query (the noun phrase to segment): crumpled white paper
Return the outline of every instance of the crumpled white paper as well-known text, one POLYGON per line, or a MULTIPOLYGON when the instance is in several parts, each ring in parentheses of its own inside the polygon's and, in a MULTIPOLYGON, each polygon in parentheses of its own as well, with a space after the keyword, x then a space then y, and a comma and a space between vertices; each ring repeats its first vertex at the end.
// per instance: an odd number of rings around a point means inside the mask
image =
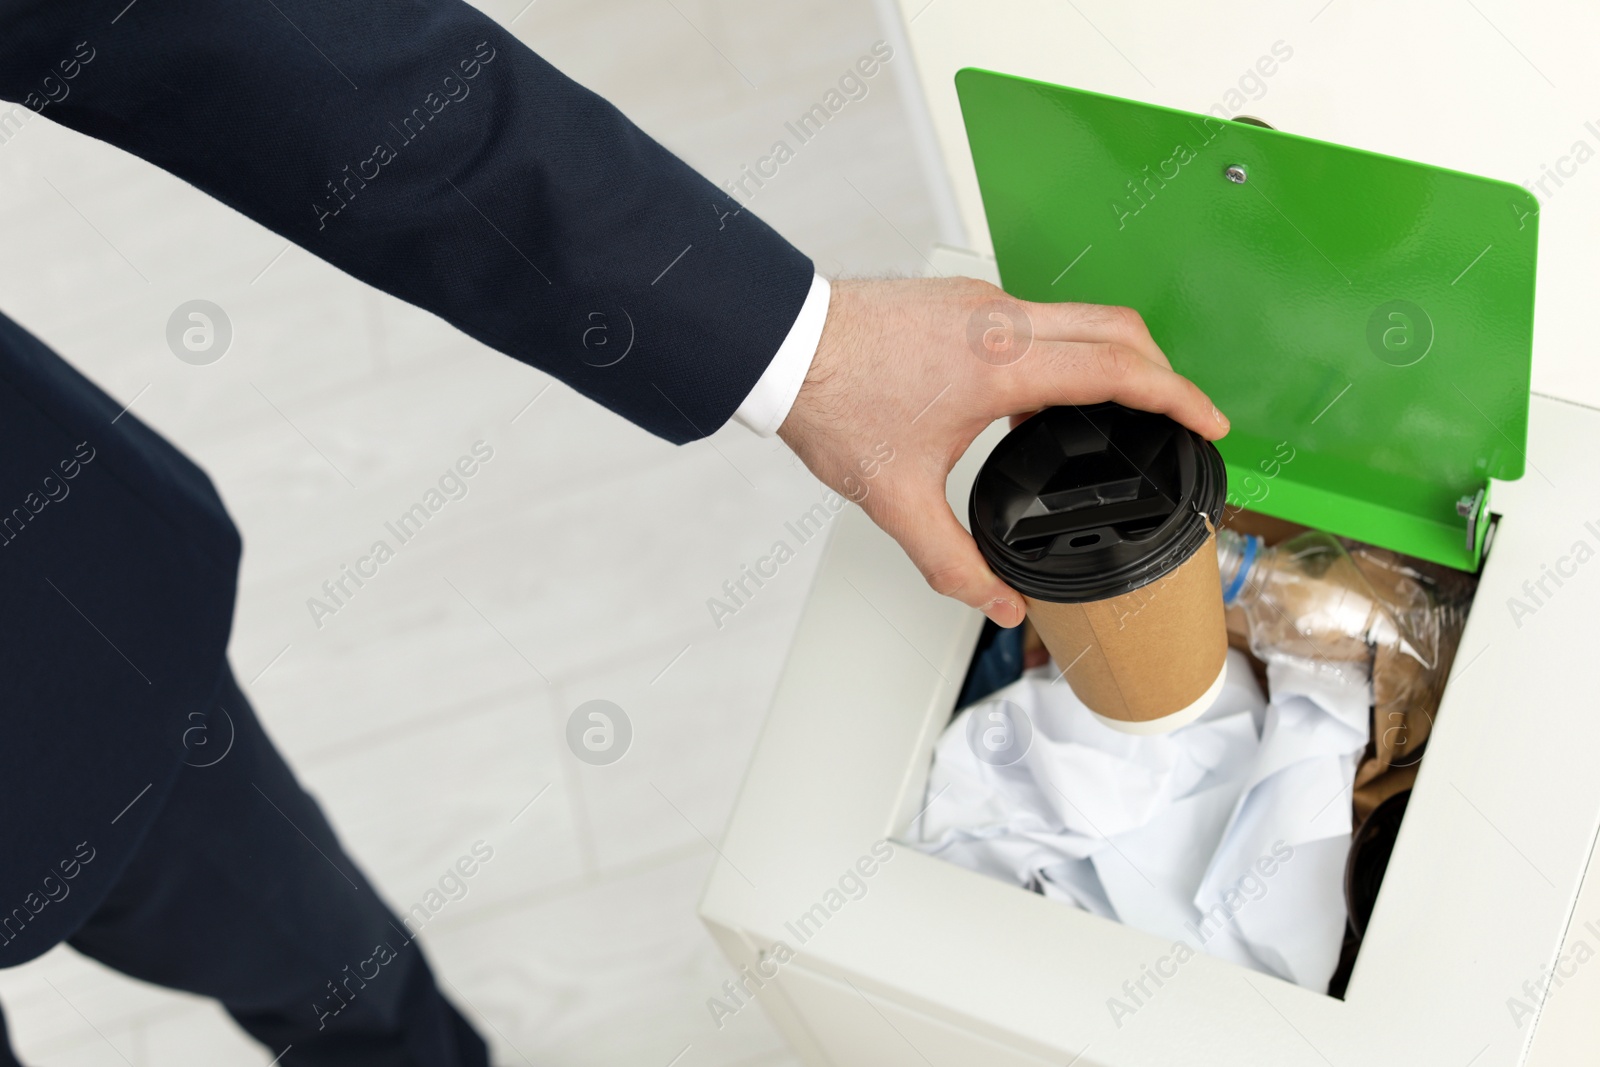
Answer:
POLYGON ((1284 662, 1269 665, 1270 704, 1264 700, 1243 654, 1230 650, 1223 692, 1197 721, 1167 735, 1125 735, 1099 723, 1052 668, 1041 668, 955 717, 936 745, 924 811, 910 831, 919 848, 974 870, 1319 991, 1325 990, 1338 961, 1345 924, 1343 873, 1352 829, 1351 792, 1357 762, 1367 743, 1371 693, 1366 673, 1343 665, 1340 671, 1284 662))

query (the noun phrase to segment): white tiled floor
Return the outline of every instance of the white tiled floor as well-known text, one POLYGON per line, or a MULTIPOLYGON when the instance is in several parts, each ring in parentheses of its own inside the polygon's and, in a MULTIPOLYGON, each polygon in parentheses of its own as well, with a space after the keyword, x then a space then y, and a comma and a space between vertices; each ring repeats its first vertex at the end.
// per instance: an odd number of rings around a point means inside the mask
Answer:
MULTIPOLYGON (((0 147, 0 305, 196 458, 215 478, 247 541, 232 660, 266 724, 391 903, 405 910, 478 838, 496 850, 468 890, 427 924, 424 939, 441 974, 507 1064, 668 1064, 684 1066, 793 1063, 764 1016, 746 1011, 718 1031, 704 1003, 730 973, 693 913, 821 549, 813 543, 718 631, 705 603, 822 491, 779 445, 731 427, 707 442, 676 450, 599 409, 541 374, 473 343, 432 318, 347 279, 283 241, 149 166, 36 119, 0 147), (314 626, 305 602, 480 438, 496 449, 463 500, 453 502, 337 615, 314 626), (233 349, 212 367, 188 366, 166 351, 163 327, 173 307, 196 296, 220 303, 235 325, 233 349), (607 768, 580 764, 564 745, 565 718, 580 702, 601 696, 625 708, 636 732, 628 756, 607 768)), ((823 0, 781 5, 715 0, 486 0, 482 6, 565 71, 607 97, 716 181, 754 160, 881 35, 869 4, 823 0)), ((892 78, 883 74, 759 193, 753 208, 831 272, 920 272, 935 226, 892 78)), ((0 994, 23 1059, 53 1066, 268 1063, 212 1004, 131 982, 60 948, 32 964, 0 973, 0 994)))

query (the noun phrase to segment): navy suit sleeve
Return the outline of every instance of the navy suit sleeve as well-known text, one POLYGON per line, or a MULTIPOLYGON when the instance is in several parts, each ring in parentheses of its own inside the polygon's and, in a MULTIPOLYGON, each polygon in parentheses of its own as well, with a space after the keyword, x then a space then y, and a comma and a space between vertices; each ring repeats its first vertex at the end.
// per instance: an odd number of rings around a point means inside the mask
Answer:
POLYGON ((392 0, 355 4, 324 0, 118 0, 0 0, 0 96, 161 166, 339 268, 438 316, 496 349, 540 368, 647 430, 680 444, 712 432, 727 420, 764 371, 798 314, 814 273, 809 259, 626 119, 617 109, 561 74, 495 22, 459 0, 392 0))

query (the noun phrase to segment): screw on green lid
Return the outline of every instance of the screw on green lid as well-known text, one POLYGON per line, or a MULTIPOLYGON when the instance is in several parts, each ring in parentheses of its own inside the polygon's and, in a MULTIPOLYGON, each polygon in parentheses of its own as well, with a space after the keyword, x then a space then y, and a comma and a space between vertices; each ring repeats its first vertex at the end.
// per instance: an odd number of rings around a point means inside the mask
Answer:
POLYGON ((1065 603, 1097 601, 1130 592, 1163 577, 1186 561, 1205 543, 1220 520, 1226 492, 1226 474, 1221 456, 1210 442, 1164 415, 1142 412, 1109 402, 1090 406, 1047 408, 1017 427, 998 444, 979 471, 970 498, 971 529, 978 546, 995 573, 1031 599, 1065 603))

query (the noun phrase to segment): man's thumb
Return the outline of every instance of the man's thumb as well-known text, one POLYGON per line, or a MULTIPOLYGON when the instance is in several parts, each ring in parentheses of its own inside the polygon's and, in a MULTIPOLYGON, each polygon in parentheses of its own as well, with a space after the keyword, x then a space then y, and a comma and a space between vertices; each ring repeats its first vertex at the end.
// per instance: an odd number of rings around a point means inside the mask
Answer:
POLYGON ((934 488, 898 502, 892 514, 873 515, 874 520, 900 544, 933 590, 978 609, 1001 627, 1014 627, 1022 622, 1025 614, 1021 596, 992 573, 970 535, 958 522, 941 492, 934 488))

